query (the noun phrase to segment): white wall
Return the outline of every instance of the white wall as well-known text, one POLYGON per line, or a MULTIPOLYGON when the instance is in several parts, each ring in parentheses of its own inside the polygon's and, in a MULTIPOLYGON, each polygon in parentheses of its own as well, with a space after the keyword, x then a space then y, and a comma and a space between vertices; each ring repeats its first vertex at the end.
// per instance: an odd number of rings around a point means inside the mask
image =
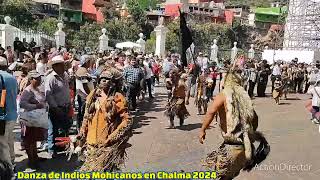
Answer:
POLYGON ((264 50, 264 52, 262 54, 262 59, 266 60, 270 63, 274 63, 272 62, 274 61, 280 60, 290 62, 295 58, 298 58, 300 63, 301 62, 310 63, 314 61, 315 59, 315 52, 313 51, 304 51, 286 50, 264 50))

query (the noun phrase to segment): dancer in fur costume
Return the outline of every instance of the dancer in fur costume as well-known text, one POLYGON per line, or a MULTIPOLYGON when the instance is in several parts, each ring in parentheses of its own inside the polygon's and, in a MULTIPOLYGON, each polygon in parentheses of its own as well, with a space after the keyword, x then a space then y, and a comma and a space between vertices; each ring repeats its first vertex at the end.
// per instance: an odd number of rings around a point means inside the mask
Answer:
POLYGON ((201 129, 199 137, 200 144, 204 142, 206 134, 206 130, 218 112, 220 119, 220 126, 224 141, 217 151, 214 151, 208 155, 203 164, 217 172, 219 179, 224 180, 232 179, 238 175, 242 169, 249 171, 257 164, 263 161, 269 153, 270 147, 262 134, 256 131, 258 124, 258 118, 253 106, 252 102, 248 94, 241 85, 241 81, 240 74, 233 72, 229 72, 226 76, 223 90, 215 99, 208 110, 201 129), (256 150, 253 144, 256 140, 260 142, 259 146, 256 150))
POLYGON ((201 115, 203 111, 205 115, 207 111, 207 105, 206 88, 206 77, 204 73, 200 75, 197 80, 197 92, 196 96, 195 103, 198 109, 198 111, 197 115, 201 115))
POLYGON ((172 93, 174 85, 179 79, 178 78, 178 71, 176 70, 171 70, 166 77, 165 82, 166 80, 166 85, 168 98, 167 100, 169 103, 172 97, 172 93))
POLYGON ((276 104, 280 105, 278 104, 280 104, 280 99, 283 93, 282 91, 283 89, 283 85, 281 79, 281 77, 277 77, 274 83, 274 89, 272 94, 274 99, 275 99, 276 104))
POLYGON ((127 142, 132 135, 132 119, 130 118, 125 97, 120 93, 122 74, 114 68, 109 69, 104 71, 100 76, 98 83, 98 87, 88 95, 86 103, 86 110, 83 122, 78 139, 85 143, 86 147, 86 156, 85 161, 80 170, 87 172, 99 171, 100 172, 120 170, 120 165, 124 163, 126 153, 125 150, 127 146, 127 142))
POLYGON ((186 91, 186 85, 185 83, 187 79, 187 74, 179 75, 178 70, 173 70, 171 73, 171 77, 173 80, 173 85, 172 96, 166 107, 165 115, 169 117, 170 121, 170 128, 175 128, 174 123, 174 117, 176 116, 179 118, 181 127, 184 123, 184 119, 188 116, 189 116, 189 112, 187 110, 185 105, 186 91), (179 81, 175 80, 179 79, 179 81))

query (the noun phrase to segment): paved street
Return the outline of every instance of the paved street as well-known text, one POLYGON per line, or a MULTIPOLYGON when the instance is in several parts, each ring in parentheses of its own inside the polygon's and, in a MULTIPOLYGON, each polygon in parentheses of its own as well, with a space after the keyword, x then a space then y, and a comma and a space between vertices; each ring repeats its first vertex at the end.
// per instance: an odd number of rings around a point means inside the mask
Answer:
MULTIPOLYGON (((207 137, 204 145, 199 144, 197 136, 201 125, 203 116, 197 116, 195 107, 191 99, 191 105, 187 107, 191 115, 186 121, 184 126, 173 129, 167 129, 168 125, 168 120, 164 115, 164 109, 166 101, 165 89, 161 87, 156 89, 156 98, 153 103, 146 101, 140 104, 140 112, 136 114, 135 122, 134 135, 129 142, 131 145, 128 150, 128 159, 124 171, 140 171, 144 172, 151 171, 197 171, 206 170, 200 162, 206 155, 219 146, 222 141, 219 129, 214 127, 207 131, 207 137)), ((286 180, 304 179, 313 180, 319 179, 320 175, 320 167, 319 154, 320 146, 318 126, 314 125, 309 119, 309 116, 304 107, 305 102, 308 96, 304 95, 289 95, 290 100, 282 101, 282 105, 277 106, 271 98, 258 98, 253 101, 259 116, 259 130, 264 133, 271 146, 271 151, 269 157, 261 164, 263 165, 249 173, 243 172, 236 178, 239 180, 273 180, 277 179, 286 180), (297 169, 283 170, 283 166, 289 167, 301 165, 311 166, 304 171, 297 171, 297 169), (276 166, 281 167, 282 170, 271 170, 276 166)), ((44 163, 41 171, 47 172, 54 171, 72 171, 76 169, 79 163, 74 160, 70 162, 66 163, 66 157, 62 155, 57 159, 49 160, 44 163)), ((26 158, 25 153, 21 152, 17 150, 17 168, 19 172, 25 170, 26 158)), ((15 148, 19 148, 18 141, 15 148)), ((46 156, 43 152, 39 155, 46 156)), ((178 119, 175 124, 178 125, 178 119)), ((19 131, 18 127, 15 131, 19 131)))

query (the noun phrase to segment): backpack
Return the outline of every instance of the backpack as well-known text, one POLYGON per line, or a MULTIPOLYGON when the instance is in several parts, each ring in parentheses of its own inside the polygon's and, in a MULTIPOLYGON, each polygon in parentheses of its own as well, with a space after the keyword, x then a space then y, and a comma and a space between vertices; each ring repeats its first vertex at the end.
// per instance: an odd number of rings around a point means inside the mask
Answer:
POLYGON ((3 76, 0 74, 1 81, 1 85, 0 92, 1 92, 0 99, 0 120, 3 120, 7 114, 6 113, 6 89, 3 76))

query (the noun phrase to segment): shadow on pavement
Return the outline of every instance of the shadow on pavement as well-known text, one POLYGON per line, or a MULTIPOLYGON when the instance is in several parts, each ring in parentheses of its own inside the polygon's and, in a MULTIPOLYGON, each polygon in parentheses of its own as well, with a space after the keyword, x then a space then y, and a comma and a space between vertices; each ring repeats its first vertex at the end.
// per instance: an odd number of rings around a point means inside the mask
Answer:
MULTIPOLYGON (((73 156, 69 162, 67 160, 68 157, 63 153, 61 154, 57 154, 59 155, 54 159, 47 159, 46 161, 42 162, 39 163, 40 168, 36 171, 38 172, 42 172, 46 173, 51 172, 73 172, 77 170, 81 167, 82 164, 83 163, 77 160, 77 156, 73 156)), ((17 172, 24 172, 27 167, 27 165, 28 159, 25 159, 20 162, 16 162, 17 166, 17 172)))
POLYGON ((157 117, 153 117, 145 115, 148 113, 157 112, 163 112, 165 111, 165 107, 163 106, 166 106, 161 103, 162 102, 168 97, 165 94, 157 93, 154 99, 152 100, 147 100, 147 99, 138 103, 139 111, 135 113, 134 119, 133 130, 133 134, 141 134, 141 132, 137 132, 136 130, 144 126, 147 126, 151 124, 149 123, 153 120, 157 119, 157 117))
POLYGON ((285 100, 300 100, 302 99, 295 97, 297 98, 288 98, 285 100))
POLYGON ((184 131, 190 131, 201 128, 202 124, 201 123, 198 123, 194 124, 189 124, 181 126, 177 126, 176 129, 184 131))

